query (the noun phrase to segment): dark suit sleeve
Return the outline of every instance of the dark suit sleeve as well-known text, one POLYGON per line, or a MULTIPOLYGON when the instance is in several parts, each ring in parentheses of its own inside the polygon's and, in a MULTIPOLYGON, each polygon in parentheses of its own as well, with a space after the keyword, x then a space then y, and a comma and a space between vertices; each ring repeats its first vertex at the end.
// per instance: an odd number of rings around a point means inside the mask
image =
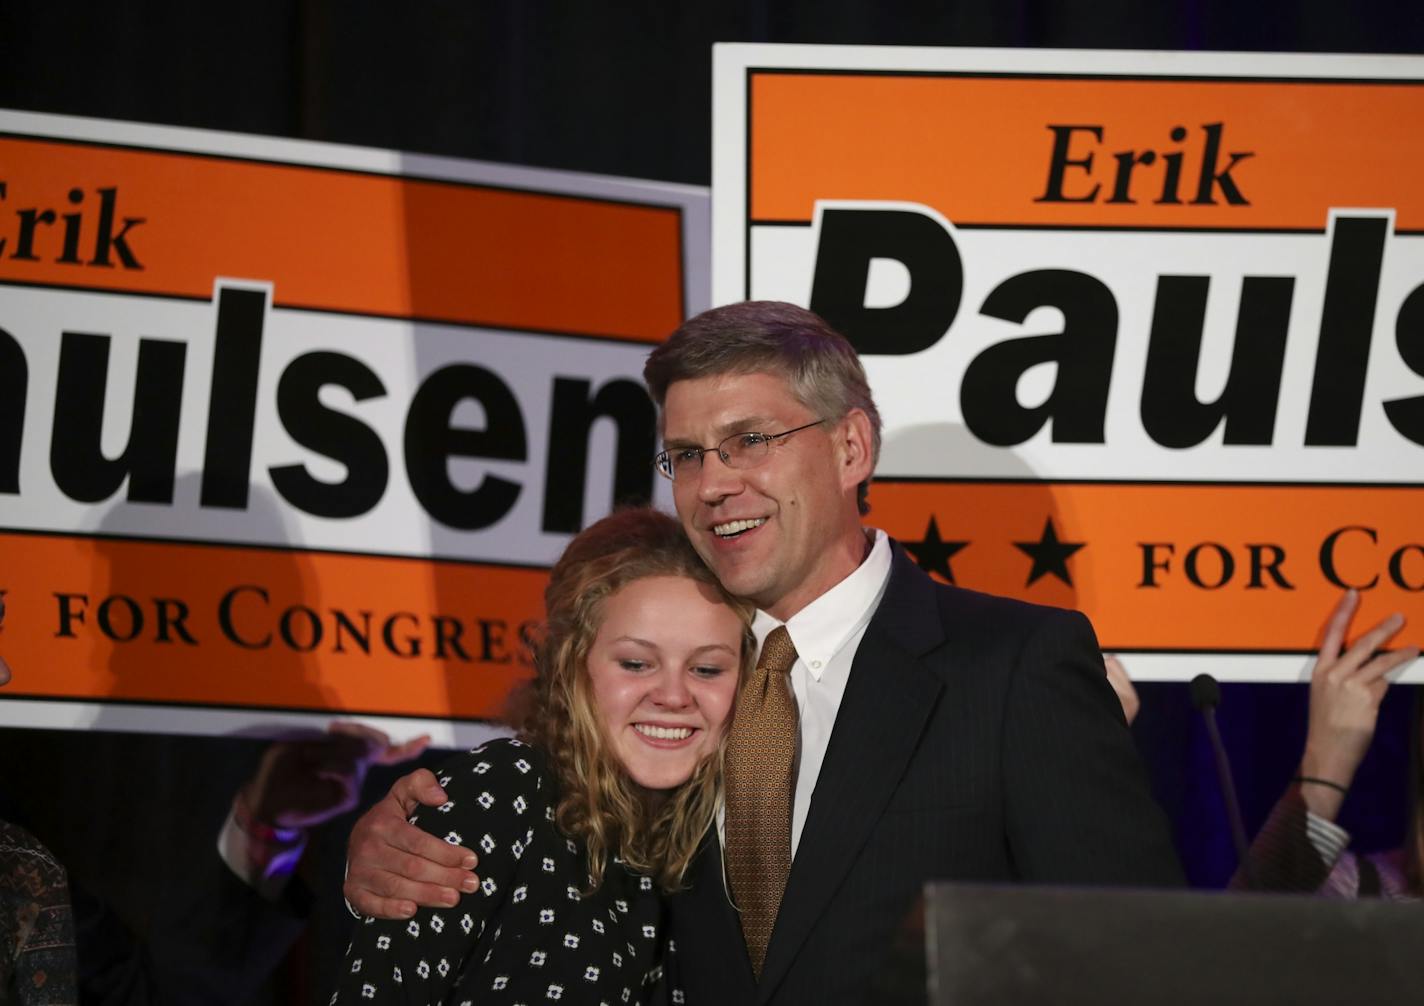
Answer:
POLYGON ((269 902, 235 876, 214 850, 181 886, 185 893, 180 903, 167 905, 151 925, 148 940, 140 941, 106 903, 79 888, 74 891, 81 1001, 106 1006, 137 1006, 198 1001, 215 1004, 249 1002, 304 928, 309 894, 293 879, 281 901, 269 902))
POLYGON ((1150 794, 1147 779, 1116 697, 1106 679, 1097 640, 1086 618, 1078 613, 1041 608, 1042 615, 1027 633, 1012 672, 1004 714, 1003 758, 1008 839, 1017 872, 1026 882, 1056 884, 1119 884, 1141 886, 1178 886, 1184 881, 1164 815, 1150 794))

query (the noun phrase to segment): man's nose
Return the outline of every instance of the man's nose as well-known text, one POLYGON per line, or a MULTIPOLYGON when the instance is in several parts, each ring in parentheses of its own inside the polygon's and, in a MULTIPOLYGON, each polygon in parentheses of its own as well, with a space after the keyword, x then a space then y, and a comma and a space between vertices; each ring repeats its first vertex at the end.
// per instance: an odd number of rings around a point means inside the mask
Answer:
POLYGON ((698 498, 704 502, 711 503, 740 491, 744 484, 739 471, 728 466, 718 450, 710 450, 704 453, 701 466, 696 475, 698 498))

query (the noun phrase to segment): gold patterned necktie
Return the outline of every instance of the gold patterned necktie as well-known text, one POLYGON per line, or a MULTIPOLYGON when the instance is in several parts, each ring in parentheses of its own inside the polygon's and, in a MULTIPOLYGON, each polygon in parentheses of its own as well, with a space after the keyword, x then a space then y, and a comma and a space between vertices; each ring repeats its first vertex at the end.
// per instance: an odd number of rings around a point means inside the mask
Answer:
POLYGON ((757 666, 738 699, 725 757, 725 858, 732 896, 740 912, 742 928, 753 969, 759 979, 790 868, 791 813, 798 718, 788 674, 798 655, 785 626, 779 626, 766 637, 757 666))

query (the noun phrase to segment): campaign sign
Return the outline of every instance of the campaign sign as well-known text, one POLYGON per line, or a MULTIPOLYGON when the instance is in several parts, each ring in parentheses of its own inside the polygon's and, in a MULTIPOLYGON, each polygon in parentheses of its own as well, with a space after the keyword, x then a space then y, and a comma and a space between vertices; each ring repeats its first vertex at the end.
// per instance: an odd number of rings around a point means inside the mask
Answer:
POLYGON ((728 45, 715 51, 713 300, 782 299, 809 306, 846 334, 862 353, 886 426, 870 514, 936 577, 959 585, 1087 611, 1105 649, 1127 654, 1134 677, 1187 679, 1204 670, 1232 680, 1295 680, 1308 670, 1324 616, 1348 586, 1363 592, 1357 630, 1396 610, 1412 620, 1405 643, 1424 630, 1424 134, 1424 58, 728 45))
POLYGON ((649 346, 706 304, 707 193, 700 189, 327 145, 6 112, 0 114, 0 584, 7 610, 0 649, 14 676, 0 691, 0 723, 202 732, 269 729, 360 714, 462 743, 502 712, 510 690, 532 675, 528 642, 539 621, 547 569, 572 534, 623 500, 667 495, 652 467, 657 422, 639 375, 649 346))

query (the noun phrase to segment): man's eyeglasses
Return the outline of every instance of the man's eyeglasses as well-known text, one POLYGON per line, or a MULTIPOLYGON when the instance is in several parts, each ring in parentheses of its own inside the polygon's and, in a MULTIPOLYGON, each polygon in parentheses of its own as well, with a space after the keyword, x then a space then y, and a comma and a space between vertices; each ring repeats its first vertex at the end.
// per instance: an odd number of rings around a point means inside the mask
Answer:
POLYGON ((824 422, 823 418, 777 434, 750 432, 732 434, 719 443, 715 448, 683 447, 662 451, 655 456, 654 463, 660 473, 671 480, 694 475, 701 470, 705 453, 716 450, 723 464, 732 469, 747 469, 757 466, 768 457, 773 442, 824 422))

